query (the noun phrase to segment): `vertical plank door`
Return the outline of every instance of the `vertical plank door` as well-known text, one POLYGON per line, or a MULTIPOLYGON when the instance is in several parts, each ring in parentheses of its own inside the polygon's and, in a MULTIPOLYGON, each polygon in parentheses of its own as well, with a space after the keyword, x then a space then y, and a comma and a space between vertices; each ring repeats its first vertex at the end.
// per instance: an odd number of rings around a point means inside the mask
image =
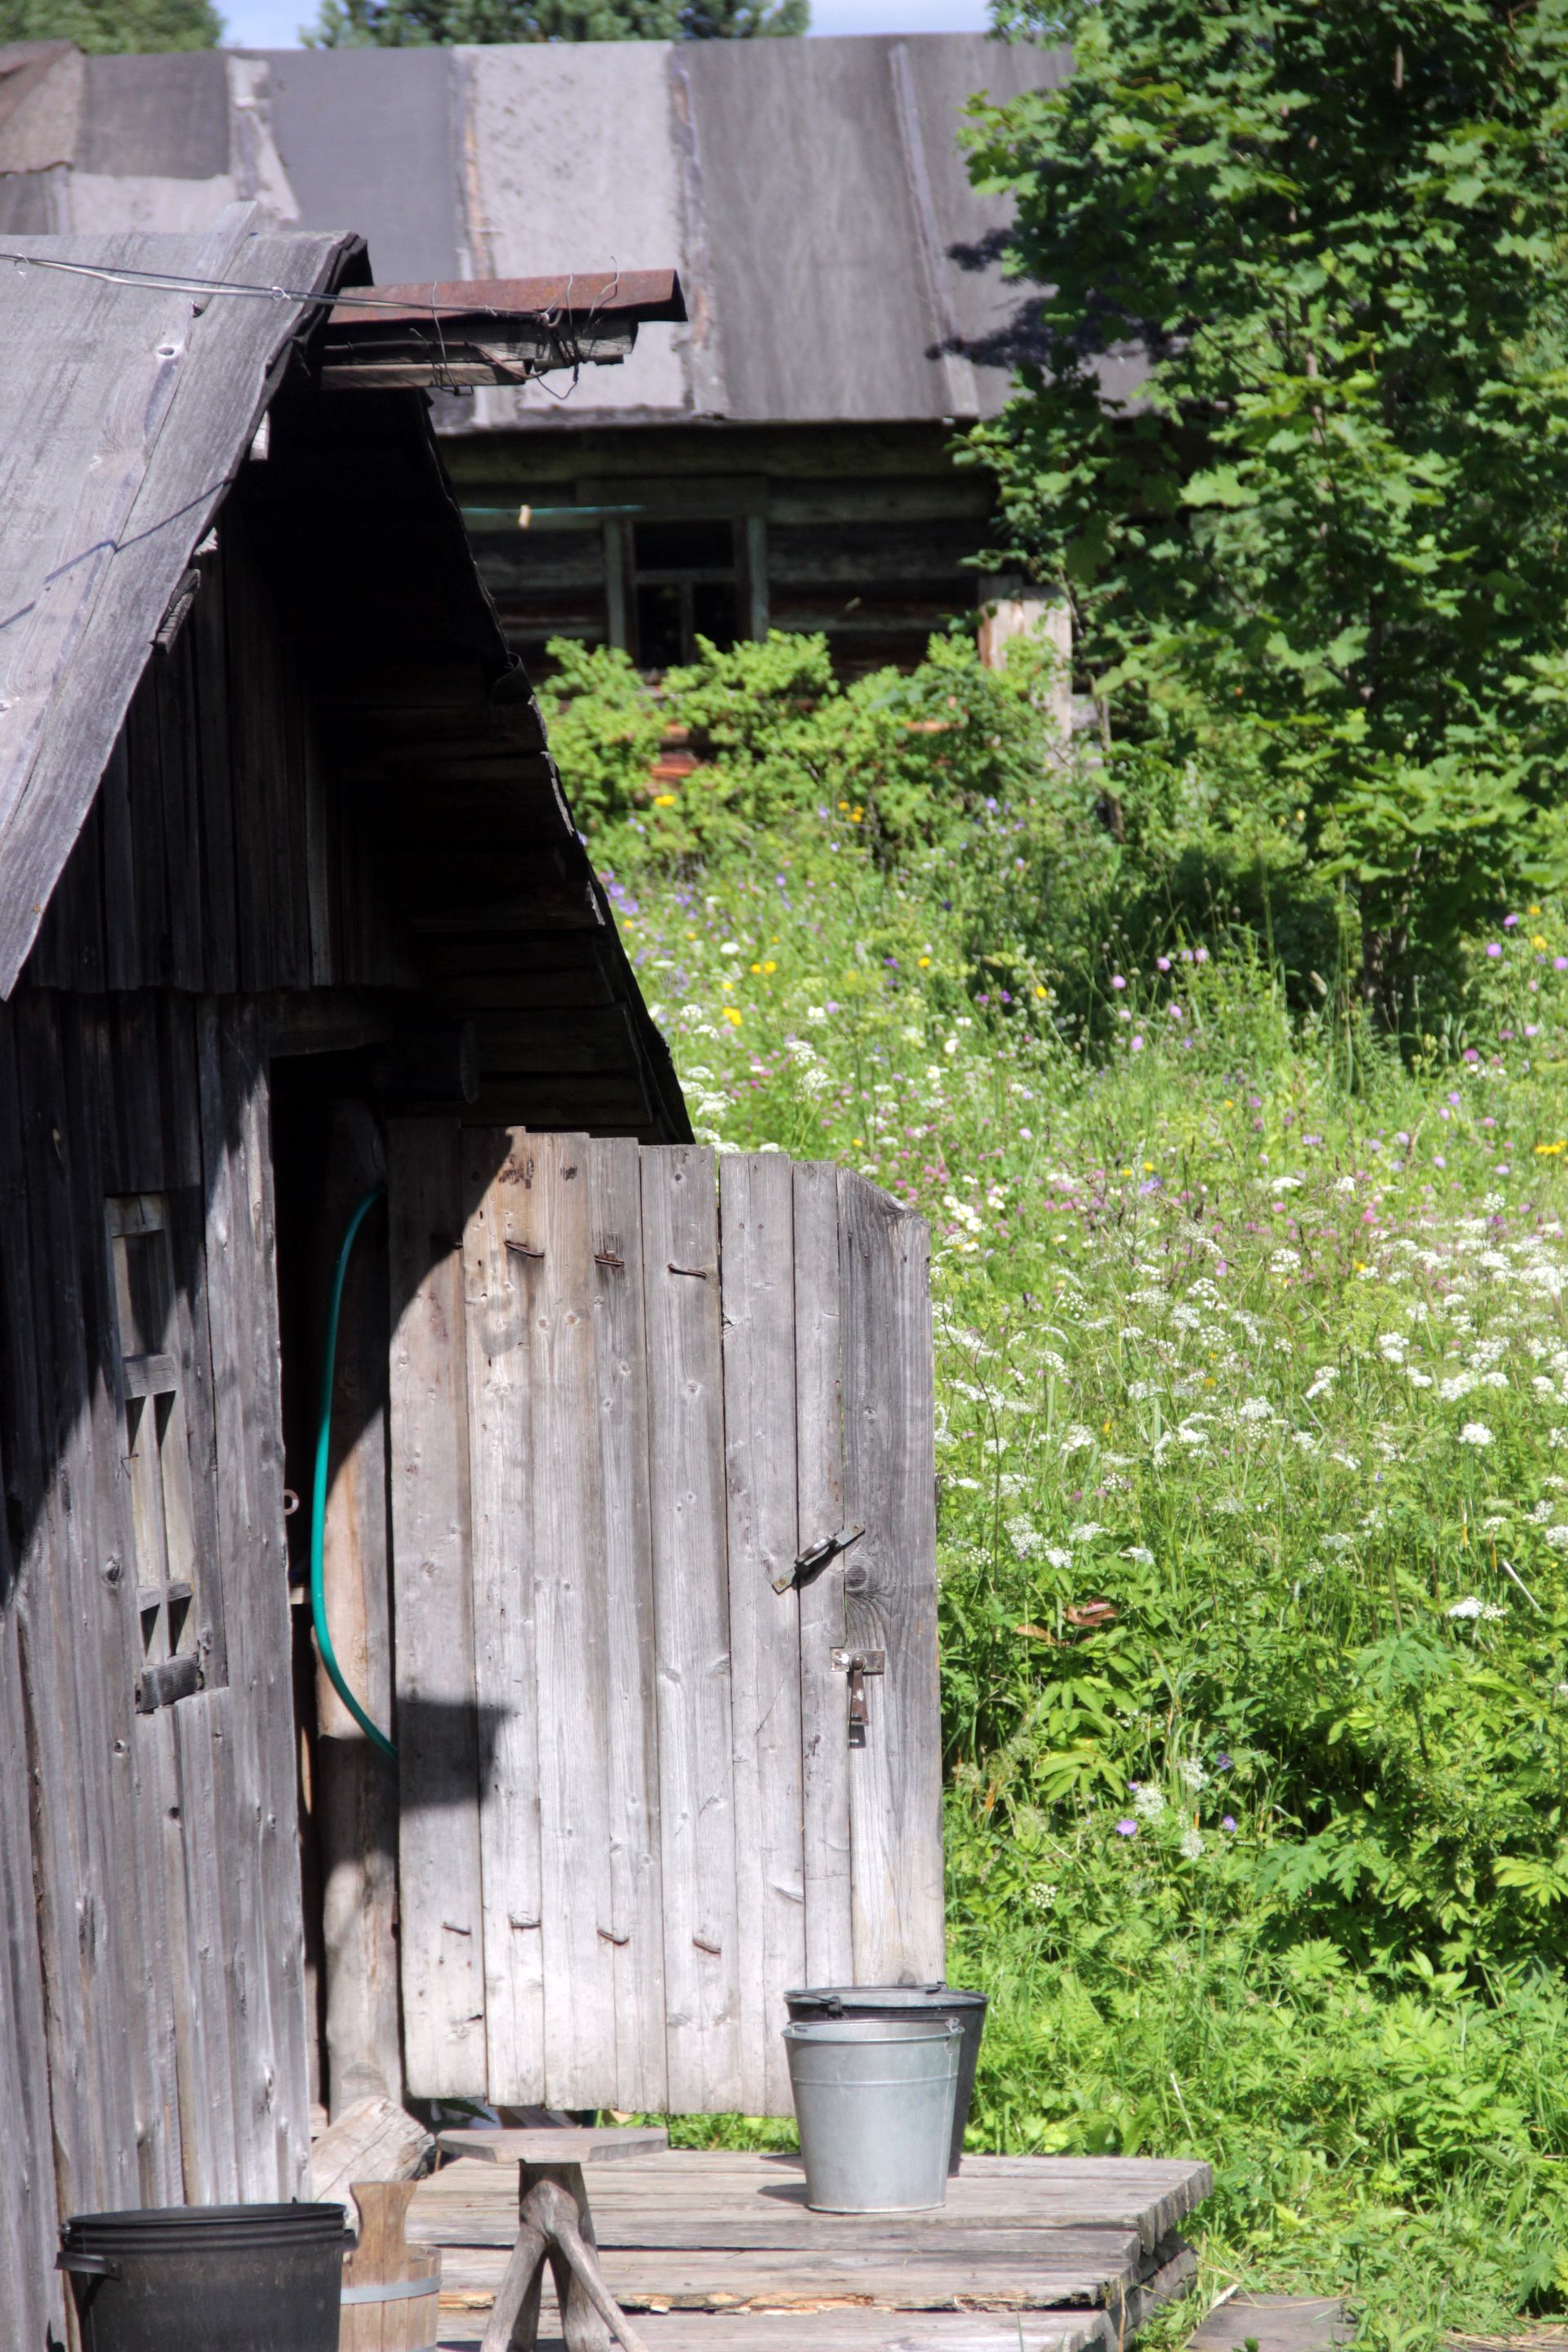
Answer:
POLYGON ((931 1335, 926 1227, 862 1180, 774 1153, 746 1155, 408 1120, 395 1126, 389 1153, 395 1324, 392 1399, 405 2023, 411 2089, 526 2105, 788 2114, 784 1994, 798 1983, 933 1979, 942 1965, 931 1335), (850 1748, 845 1653, 876 1657, 865 1746, 850 1748), (803 1570, 800 1556, 850 1524, 866 1530, 845 1552, 803 1570))

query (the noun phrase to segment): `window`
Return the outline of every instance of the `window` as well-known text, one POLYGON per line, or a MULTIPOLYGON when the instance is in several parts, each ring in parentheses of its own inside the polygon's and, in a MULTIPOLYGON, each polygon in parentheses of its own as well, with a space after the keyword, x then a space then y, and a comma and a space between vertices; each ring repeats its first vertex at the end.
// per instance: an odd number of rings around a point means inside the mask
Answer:
POLYGON ((201 1624, 200 1572, 179 1337, 169 1204, 162 1195, 129 1195, 109 1200, 106 1217, 115 1295, 125 1449, 121 1465, 129 1482, 141 1655, 136 1696, 138 1710, 149 1713, 203 1686, 212 1638, 201 1624))
POLYGON ((631 530, 637 661, 644 670, 661 670, 693 658, 699 634, 726 650, 741 636, 741 572, 734 524, 727 520, 637 522, 631 530))

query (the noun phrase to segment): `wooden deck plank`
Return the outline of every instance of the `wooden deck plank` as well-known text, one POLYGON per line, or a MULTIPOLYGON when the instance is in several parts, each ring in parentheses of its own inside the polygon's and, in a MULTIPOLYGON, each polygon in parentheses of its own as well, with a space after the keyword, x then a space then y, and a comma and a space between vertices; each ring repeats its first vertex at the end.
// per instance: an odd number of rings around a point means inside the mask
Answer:
MULTIPOLYGON (((1103 2313, 1095 2311, 996 2315, 896 2314, 846 2309, 816 2314, 638 2315, 637 2327, 652 2352, 1096 2352, 1102 2345, 1116 2352, 1103 2313)), ((485 2314, 475 2314, 469 2325, 458 2311, 442 2307, 440 2352, 467 2352, 481 2339, 485 2314)), ((564 2352, 560 2335, 547 2331, 540 2338, 540 2352, 564 2352)), ((552 2330, 547 2305, 546 2331, 552 2330)))
MULTIPOLYGON (((1144 2252, 1152 2252, 1213 2189, 1211 2168, 1194 2160, 1097 2158, 1025 2158, 966 2156, 961 2174, 949 2182, 946 2205, 928 2217, 852 2217, 812 2213, 805 2206, 798 2158, 733 2152, 670 2151, 621 2161, 596 2173, 593 2192, 595 2228, 602 2244, 634 2232, 637 2242, 680 2245, 696 2233, 723 2232, 721 2243, 752 2231, 752 2242, 836 2243, 843 2234, 871 2227, 879 2234, 979 2229, 1123 2229, 1134 2231, 1144 2252)), ((420 2184, 410 2218, 410 2239, 454 2245, 510 2243, 515 2230, 514 2186, 506 2169, 467 2160, 448 2166, 420 2184)))
MULTIPOLYGON (((1133 2330, 1191 2284, 1196 2260, 1172 2226, 1212 2189, 1210 2168, 1189 2160, 968 2158, 942 2210, 908 2216, 812 2214, 805 2206, 798 2158, 726 2152, 672 2151, 598 2168, 591 2184, 595 2222, 607 2282, 655 2352, 1121 2352, 1133 2330)), ((442 2345, 453 2348, 478 2343, 515 2229, 509 2168, 462 2159, 418 2185, 411 2215, 410 2242, 443 2244, 442 2345)), ((556 2341, 547 2301, 543 2352, 556 2341)))
MULTIPOLYGON (((1055 2257, 1050 2252, 973 2259, 889 2247, 879 2251, 809 2248, 794 2252, 729 2251, 721 2253, 600 2247, 600 2259, 606 2283, 617 2302, 628 2312, 664 2308, 696 2312, 745 2307, 818 2310, 852 2305, 902 2311, 988 2309, 1015 2311, 1101 2305, 1134 2284, 1131 2262, 1089 2255, 1055 2257)), ((510 2259, 510 2249, 469 2249, 443 2252, 444 2293, 494 2295, 510 2259)))

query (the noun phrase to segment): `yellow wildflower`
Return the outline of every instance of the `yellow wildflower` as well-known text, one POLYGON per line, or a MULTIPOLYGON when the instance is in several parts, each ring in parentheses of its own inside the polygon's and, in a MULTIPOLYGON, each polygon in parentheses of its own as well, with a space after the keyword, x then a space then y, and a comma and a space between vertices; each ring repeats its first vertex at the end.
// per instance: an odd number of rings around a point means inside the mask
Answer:
POLYGON ((653 804, 657 807, 668 807, 675 805, 677 796, 673 793, 666 793, 655 796, 653 804))
POLYGON ((741 1025, 742 1017, 741 1012, 734 1007, 725 1006, 722 1010, 723 1017, 733 1025, 737 1026, 741 1025))
POLYGON ((776 961, 772 959, 764 961, 762 967, 763 973, 770 974, 777 970, 776 961))

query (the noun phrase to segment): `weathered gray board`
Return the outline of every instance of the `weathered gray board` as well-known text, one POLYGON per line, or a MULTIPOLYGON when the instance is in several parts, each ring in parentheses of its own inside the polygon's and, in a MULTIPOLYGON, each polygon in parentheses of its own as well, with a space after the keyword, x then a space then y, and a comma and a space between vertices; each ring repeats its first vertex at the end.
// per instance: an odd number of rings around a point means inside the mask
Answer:
POLYGON ((418 2095, 652 2111, 788 2113, 782 1993, 807 1980, 931 1981, 943 1963, 928 1231, 858 1176, 770 1154, 714 1156, 709 1150, 395 1121, 389 1141, 394 1328, 391 1388, 402 1969, 408 2089, 418 2095), (869 1680, 867 1743, 849 1747, 847 1678, 832 1656, 847 1641, 887 1660, 869 1680), (809 1582, 775 1591, 801 1550, 848 1523, 866 1534, 809 1582))

